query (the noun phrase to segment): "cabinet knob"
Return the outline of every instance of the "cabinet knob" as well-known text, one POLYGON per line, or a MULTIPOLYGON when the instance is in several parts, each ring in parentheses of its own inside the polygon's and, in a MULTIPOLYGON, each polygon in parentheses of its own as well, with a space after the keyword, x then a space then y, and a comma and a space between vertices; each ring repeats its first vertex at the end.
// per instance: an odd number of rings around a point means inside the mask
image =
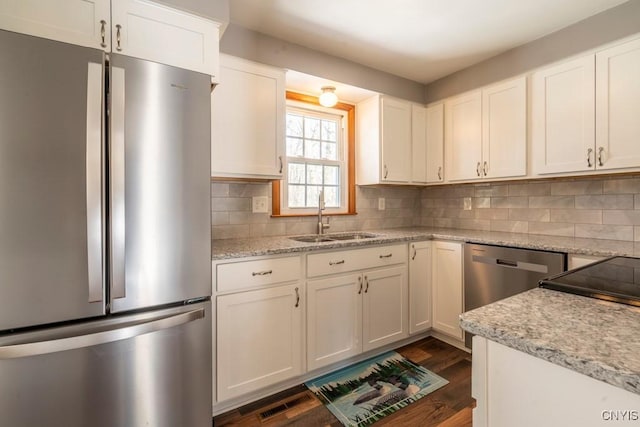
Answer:
POLYGON ((593 167, 592 166, 591 159, 591 155, 593 151, 592 147, 587 150, 587 163, 589 168, 593 167))

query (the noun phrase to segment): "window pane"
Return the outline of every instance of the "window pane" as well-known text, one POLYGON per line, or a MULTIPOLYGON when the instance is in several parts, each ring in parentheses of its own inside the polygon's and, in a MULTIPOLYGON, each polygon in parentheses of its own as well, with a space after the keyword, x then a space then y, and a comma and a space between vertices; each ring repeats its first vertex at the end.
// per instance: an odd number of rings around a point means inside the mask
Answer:
POLYGON ((337 145, 336 143, 326 142, 322 142, 322 158, 325 159, 333 160, 337 160, 337 145))
POLYGON ((286 133, 287 136, 296 136, 303 137, 303 117, 298 115, 291 114, 287 114, 286 133))
POLYGON ((322 173, 323 166, 319 165, 307 164, 307 184, 313 184, 322 185, 323 178, 322 173))
POLYGON ((321 187, 319 186, 307 186, 307 206, 310 207, 318 207, 318 200, 321 187))
POLYGON ((340 170, 339 166, 324 166, 324 185, 339 185, 340 175, 340 170))
POLYGON ((325 206, 328 207, 339 207, 340 205, 339 194, 338 187, 324 187, 325 199, 325 206))
POLYGON ((289 138, 289 136, 286 140, 286 152, 287 156, 292 157, 303 157, 303 140, 299 138, 289 138))
POLYGON ((308 117, 304 119, 305 129, 305 138, 316 139, 320 139, 320 119, 308 118, 308 117))
POLYGON ((305 207, 305 185, 288 185, 288 206, 293 208, 294 207, 305 207))
POLYGON ((315 140, 305 140, 305 152, 304 157, 312 159, 320 159, 320 142, 315 140))
POLYGON ((336 138, 337 122, 333 121, 322 121, 322 135, 321 139, 325 140, 326 141, 331 141, 335 142, 336 138))
POLYGON ((288 182, 294 184, 305 184, 305 165, 297 163, 289 163, 288 174, 288 182))

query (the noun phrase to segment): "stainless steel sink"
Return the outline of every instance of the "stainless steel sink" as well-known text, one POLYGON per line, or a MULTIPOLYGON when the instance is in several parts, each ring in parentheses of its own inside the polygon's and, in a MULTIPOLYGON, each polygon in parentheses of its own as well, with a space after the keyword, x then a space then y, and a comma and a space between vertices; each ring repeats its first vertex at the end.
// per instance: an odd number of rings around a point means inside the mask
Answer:
POLYGON ((361 232, 357 232, 353 233, 337 234, 330 235, 331 239, 336 240, 355 240, 368 239, 372 238, 377 237, 377 235, 369 233, 361 232))
POLYGON ((325 235, 313 235, 290 237, 291 240, 307 243, 317 243, 335 241, 360 240, 363 239, 367 239, 377 237, 377 235, 371 233, 359 232, 352 233, 345 233, 325 235))

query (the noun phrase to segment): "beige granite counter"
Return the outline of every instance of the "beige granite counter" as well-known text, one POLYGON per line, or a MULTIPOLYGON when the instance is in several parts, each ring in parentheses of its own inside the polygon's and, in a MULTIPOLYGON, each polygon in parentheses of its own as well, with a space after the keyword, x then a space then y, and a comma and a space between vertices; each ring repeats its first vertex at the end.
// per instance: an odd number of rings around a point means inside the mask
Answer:
POLYGON ((316 243, 304 243, 295 241, 285 236, 268 237, 249 239, 224 239, 212 241, 212 259, 217 260, 253 256, 268 255, 361 246, 399 242, 435 239, 444 240, 452 240, 533 249, 572 253, 596 256, 611 256, 615 255, 630 256, 640 256, 640 242, 546 236, 518 233, 492 232, 468 230, 419 227, 379 230, 366 230, 367 233, 377 234, 375 238, 350 241, 336 241, 316 243))
POLYGON ((550 362, 635 393, 640 394, 640 340, 637 335, 640 330, 640 308, 546 289, 537 288, 461 314, 461 326, 464 330, 550 362))

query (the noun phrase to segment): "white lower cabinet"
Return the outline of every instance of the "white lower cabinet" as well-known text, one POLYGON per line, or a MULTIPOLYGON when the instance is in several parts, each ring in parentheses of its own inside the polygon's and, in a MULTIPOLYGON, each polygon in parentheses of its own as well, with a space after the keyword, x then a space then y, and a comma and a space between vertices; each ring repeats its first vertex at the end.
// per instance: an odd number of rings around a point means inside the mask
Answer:
POLYGON ((425 331, 431 328, 432 324, 432 292, 431 285, 432 281, 431 277, 432 273, 432 241, 410 243, 409 255, 409 333, 413 334, 425 331))
POLYGON ((463 309, 462 289, 463 285, 463 272, 462 243, 457 242, 433 241, 432 277, 433 297, 433 330, 443 333, 459 340, 464 338, 463 332, 459 325, 459 317, 463 309))
POLYGON ((344 269, 348 270, 365 265, 371 268, 363 270, 344 271, 340 274, 307 281, 307 369, 313 370, 408 337, 408 286, 406 261, 407 257, 406 245, 394 245, 308 255, 308 270, 310 275, 330 274, 330 268, 344 269))
POLYGON ((305 292, 300 270, 301 256, 287 257, 267 257, 259 259, 232 260, 213 263, 213 272, 215 298, 214 349, 214 401, 219 402, 234 398, 303 374, 304 370, 304 314, 305 292))

